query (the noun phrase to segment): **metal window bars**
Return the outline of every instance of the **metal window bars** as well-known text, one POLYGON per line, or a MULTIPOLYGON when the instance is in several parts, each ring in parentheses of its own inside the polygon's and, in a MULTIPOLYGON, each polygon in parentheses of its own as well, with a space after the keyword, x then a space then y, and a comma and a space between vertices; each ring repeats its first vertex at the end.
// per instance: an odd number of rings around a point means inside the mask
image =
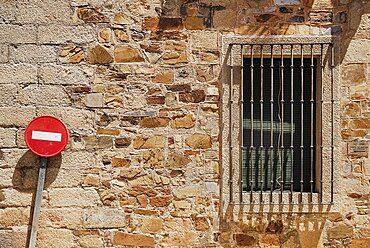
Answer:
POLYGON ((334 112, 336 101, 334 97, 334 46, 332 42, 325 39, 311 43, 307 42, 282 41, 270 43, 261 39, 253 42, 232 42, 228 44, 227 65, 229 71, 225 93, 227 91, 228 125, 228 172, 229 202, 233 204, 332 204, 334 200, 334 162, 335 142, 334 112))

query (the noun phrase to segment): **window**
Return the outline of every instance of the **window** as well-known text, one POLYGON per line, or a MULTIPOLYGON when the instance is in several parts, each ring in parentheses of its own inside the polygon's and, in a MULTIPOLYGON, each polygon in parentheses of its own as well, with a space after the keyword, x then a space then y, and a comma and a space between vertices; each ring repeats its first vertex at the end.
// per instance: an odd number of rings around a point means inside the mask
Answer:
POLYGON ((244 78, 243 97, 243 159, 242 164, 245 181, 243 189, 247 191, 256 190, 266 191, 287 190, 309 192, 317 192, 314 184, 316 172, 314 164, 315 159, 316 141, 315 137, 316 126, 314 121, 316 116, 316 80, 317 58, 264 58, 245 58, 243 72, 244 78))
POLYGON ((338 173, 335 169, 339 159, 334 153, 338 147, 338 132, 339 110, 336 102, 339 86, 336 74, 334 44, 331 37, 320 37, 308 38, 303 41, 291 37, 277 38, 258 38, 228 37, 223 40, 225 61, 222 75, 223 87, 223 105, 222 151, 223 173, 224 191, 230 203, 247 204, 273 204, 300 205, 304 204, 331 205, 336 195, 335 182, 338 173))

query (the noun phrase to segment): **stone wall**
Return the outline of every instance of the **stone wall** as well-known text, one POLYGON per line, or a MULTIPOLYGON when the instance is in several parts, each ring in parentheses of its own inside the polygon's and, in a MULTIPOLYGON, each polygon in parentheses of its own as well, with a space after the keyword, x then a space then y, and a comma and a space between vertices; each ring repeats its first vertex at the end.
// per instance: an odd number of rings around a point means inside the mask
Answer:
POLYGON ((344 246, 365 247, 370 244, 369 194, 370 164, 368 152, 359 154, 350 150, 351 144, 361 139, 368 144, 370 125, 370 101, 369 97, 370 71, 370 5, 368 1, 352 0, 170 0, 20 0, 5 0, 0 3, 0 247, 9 248, 25 247, 28 233, 33 195, 36 187, 38 160, 26 147, 23 138, 24 129, 32 118, 42 115, 54 115, 65 122, 70 132, 70 141, 66 151, 50 160, 47 171, 38 238, 38 247, 112 247, 135 246, 162 247, 308 247, 317 246, 340 247, 344 246), (327 214, 315 213, 252 213, 247 216, 225 218, 221 213, 226 206, 220 188, 222 168, 227 168, 228 164, 221 164, 222 153, 220 148, 221 130, 220 112, 221 70, 221 37, 226 34, 245 35, 338 35, 341 39, 341 90, 342 150, 337 152, 343 157, 340 168, 342 192, 339 212, 327 214))

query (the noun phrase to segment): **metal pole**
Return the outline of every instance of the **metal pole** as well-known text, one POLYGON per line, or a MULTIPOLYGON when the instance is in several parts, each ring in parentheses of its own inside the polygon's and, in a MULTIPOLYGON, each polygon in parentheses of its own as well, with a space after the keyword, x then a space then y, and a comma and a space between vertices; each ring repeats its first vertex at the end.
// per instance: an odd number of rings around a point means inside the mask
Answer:
POLYGON ((38 180, 37 188, 36 192, 35 201, 32 219, 32 225, 29 242, 29 248, 35 248, 37 235, 38 223, 39 218, 42 199, 42 195, 44 186, 46 170, 48 159, 44 157, 40 157, 40 164, 38 180))

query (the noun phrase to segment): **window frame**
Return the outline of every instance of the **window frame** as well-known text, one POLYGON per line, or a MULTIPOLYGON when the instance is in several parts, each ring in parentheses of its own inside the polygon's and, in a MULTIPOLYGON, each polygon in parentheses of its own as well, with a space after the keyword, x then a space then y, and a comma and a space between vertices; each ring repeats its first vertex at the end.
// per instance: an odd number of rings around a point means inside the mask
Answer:
MULTIPOLYGON (((227 35, 222 37, 222 51, 221 96, 221 140, 220 151, 222 159, 221 164, 221 197, 224 204, 229 205, 242 205, 245 211, 250 211, 257 206, 259 211, 278 211, 298 212, 313 211, 322 211, 323 207, 333 210, 339 204, 340 180, 339 164, 342 158, 338 156, 340 148, 340 112, 339 95, 340 91, 339 56, 339 39, 335 36, 318 36, 311 37, 281 36, 259 37, 227 35), (310 196, 305 193, 297 197, 297 193, 292 194, 295 199, 301 198, 301 200, 290 200, 288 193, 283 192, 281 197, 275 194, 270 201, 264 193, 260 197, 254 192, 243 191, 241 186, 243 179, 241 175, 242 166, 240 162, 242 158, 240 150, 242 138, 240 115, 243 111, 240 102, 240 86, 243 81, 242 65, 245 57, 244 46, 262 44, 278 46, 284 44, 304 45, 308 46, 312 44, 332 44, 333 54, 329 61, 326 57, 326 62, 330 67, 330 72, 325 70, 316 74, 321 78, 317 82, 316 87, 323 87, 323 98, 331 94, 331 101, 323 102, 323 122, 330 121, 332 130, 327 134, 327 125, 319 128, 315 131, 316 140, 320 139, 321 132, 325 143, 330 140, 330 147, 329 151, 326 144, 323 152, 326 162, 322 166, 323 174, 333 173, 331 182, 323 184, 322 194, 326 201, 319 201, 320 196, 316 193, 310 196), (330 108, 332 119, 327 120, 325 114, 330 108), (326 157, 330 154, 329 159, 329 164, 326 157)), ((316 187, 320 185, 319 176, 316 175, 316 187)), ((321 91, 316 91, 317 100, 321 98, 321 91)), ((315 116, 320 115, 321 109, 316 108, 315 116)), ((316 118, 316 125, 321 121, 316 118)), ((316 155, 316 160, 321 158, 316 155)), ((317 51, 314 56, 317 57, 317 51)), ((320 143, 315 145, 319 147, 320 143)))

